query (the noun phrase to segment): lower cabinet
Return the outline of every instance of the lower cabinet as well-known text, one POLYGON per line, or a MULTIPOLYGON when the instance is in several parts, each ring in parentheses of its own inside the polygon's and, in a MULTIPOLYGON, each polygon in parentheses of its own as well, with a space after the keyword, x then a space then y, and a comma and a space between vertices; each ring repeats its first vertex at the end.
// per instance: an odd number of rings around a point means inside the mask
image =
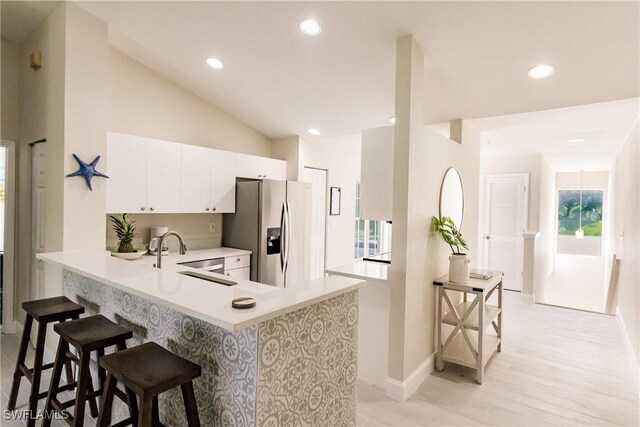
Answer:
POLYGON ((250 280, 250 267, 246 267, 244 268, 235 269, 229 270, 225 270, 225 275, 235 279, 248 280, 250 280))
POLYGON ((225 257, 224 266, 225 275, 237 279, 250 280, 250 255, 241 255, 237 256, 225 257))

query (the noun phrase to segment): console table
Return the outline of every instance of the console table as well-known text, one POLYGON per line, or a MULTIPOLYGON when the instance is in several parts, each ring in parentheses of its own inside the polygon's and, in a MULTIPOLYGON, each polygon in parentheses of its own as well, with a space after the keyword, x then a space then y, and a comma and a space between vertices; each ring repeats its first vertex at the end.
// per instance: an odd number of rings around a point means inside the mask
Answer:
POLYGON ((441 372, 444 368, 444 361, 450 362, 476 369, 476 382, 482 385, 485 366, 494 353, 501 351, 502 322, 502 284, 503 272, 494 272, 493 276, 487 280, 470 278, 469 283, 463 284, 450 282, 448 276, 444 276, 432 282, 436 286, 437 314, 437 338, 436 369, 441 372), (496 289, 498 298, 498 306, 486 304, 496 289), (448 291, 462 294, 462 302, 458 303, 459 298, 451 299, 448 291), (444 338, 443 324, 453 326, 453 330, 444 338), (486 331, 490 324, 497 335, 490 334, 486 331), (444 315, 444 304, 450 309, 444 315), (473 299, 468 298, 472 295, 473 299))

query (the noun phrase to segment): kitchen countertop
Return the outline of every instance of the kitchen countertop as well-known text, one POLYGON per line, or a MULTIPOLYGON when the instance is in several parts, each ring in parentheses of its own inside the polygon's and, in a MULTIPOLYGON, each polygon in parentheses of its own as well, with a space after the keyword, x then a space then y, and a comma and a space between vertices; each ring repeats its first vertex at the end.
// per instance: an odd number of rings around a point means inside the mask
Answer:
MULTIPOLYGON (((315 280, 287 288, 280 288, 246 280, 237 280, 237 285, 229 287, 178 274, 177 271, 203 271, 176 265, 180 262, 217 257, 210 254, 225 253, 227 248, 188 252, 184 256, 173 254, 163 257, 163 269, 152 268, 154 257, 146 256, 137 261, 128 261, 112 257, 107 251, 93 250, 77 250, 38 254, 37 258, 89 278, 161 304, 231 331, 236 331, 359 288, 366 283, 362 280, 333 276, 315 280), (242 310, 231 308, 231 300, 241 296, 249 296, 256 299, 256 307, 242 310)), ((215 278, 229 280, 226 276, 213 273, 205 273, 215 278)), ((226 256, 238 256, 238 251, 226 256)))
POLYGON ((368 280, 387 281, 389 265, 384 263, 359 260, 349 264, 334 268, 326 269, 325 273, 332 275, 352 278, 357 279, 368 280))

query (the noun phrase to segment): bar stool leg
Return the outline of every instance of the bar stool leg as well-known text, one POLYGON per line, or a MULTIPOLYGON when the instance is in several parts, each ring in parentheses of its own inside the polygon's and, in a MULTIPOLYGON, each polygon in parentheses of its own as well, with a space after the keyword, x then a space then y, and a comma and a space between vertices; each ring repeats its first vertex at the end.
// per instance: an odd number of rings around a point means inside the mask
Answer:
POLYGON ((112 405, 115 393, 117 380, 110 374, 108 374, 106 379, 103 393, 101 401, 100 412, 99 417, 97 423, 97 427, 108 427, 111 423, 111 419, 112 405))
POLYGON ((138 423, 137 427, 151 427, 152 425, 153 396, 149 396, 143 395, 141 398, 141 406, 138 419, 138 423))
POLYGON ((200 427, 200 424, 197 406, 192 381, 181 385, 181 388, 186 412, 188 424, 189 427, 200 427))
POLYGON ((9 402, 7 408, 9 410, 15 410, 20 384, 23 374, 21 367, 25 362, 28 345, 33 322, 33 318, 27 314, 25 320, 21 342, 12 384, 10 394, 9 402))
MULTIPOLYGON (((130 415, 132 420, 138 420, 138 413, 137 396, 132 390, 125 386, 125 390, 127 397, 127 403, 129 407, 130 415)), ((118 351, 122 351, 127 348, 126 341, 124 341, 117 344, 118 351)))
POLYGON ((152 415, 153 425, 156 426, 160 425, 159 412, 158 396, 154 396, 153 398, 152 405, 152 415))
POLYGON ((30 415, 27 424, 28 427, 35 427, 35 422, 37 413, 38 397, 40 393, 40 386, 42 370, 47 324, 45 323, 39 323, 33 368, 32 375, 32 384, 29 402, 29 407, 30 415))
POLYGON ((90 372, 90 352, 81 352, 78 380, 75 403, 75 412, 73 417, 74 427, 82 427, 84 423, 86 397, 89 386, 89 382, 91 381, 90 372))
POLYGON ((60 380, 62 374, 62 370, 68 349, 68 343, 60 338, 55 360, 48 394, 45 407, 46 415, 43 420, 42 427, 49 427, 51 424, 51 420, 54 410, 53 401, 57 400, 57 397, 60 380))

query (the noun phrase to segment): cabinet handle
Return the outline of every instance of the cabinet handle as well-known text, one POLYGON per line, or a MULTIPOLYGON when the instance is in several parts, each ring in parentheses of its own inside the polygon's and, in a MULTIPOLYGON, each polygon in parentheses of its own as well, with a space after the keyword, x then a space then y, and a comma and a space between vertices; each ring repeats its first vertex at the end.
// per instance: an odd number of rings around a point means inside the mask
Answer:
POLYGON ((266 175, 261 176, 264 178, 265 178, 268 176, 266 175))
POLYGON ((230 276, 230 273, 226 273, 227 276, 230 276))
POLYGON ((150 211, 154 211, 154 207, 150 207, 150 211))
POLYGON ((263 176, 262 175, 258 175, 258 178, 262 178, 263 176))
POLYGON ((141 207, 140 209, 141 211, 145 211, 145 207, 141 207))
POLYGON ((207 211, 209 211, 211 209, 207 207, 206 210, 207 211))
POLYGON ((239 261, 242 259, 238 258, 236 260, 237 262, 241 262, 239 261))
POLYGON ((218 208, 214 207, 213 206, 212 211, 216 211, 216 209, 218 208))

